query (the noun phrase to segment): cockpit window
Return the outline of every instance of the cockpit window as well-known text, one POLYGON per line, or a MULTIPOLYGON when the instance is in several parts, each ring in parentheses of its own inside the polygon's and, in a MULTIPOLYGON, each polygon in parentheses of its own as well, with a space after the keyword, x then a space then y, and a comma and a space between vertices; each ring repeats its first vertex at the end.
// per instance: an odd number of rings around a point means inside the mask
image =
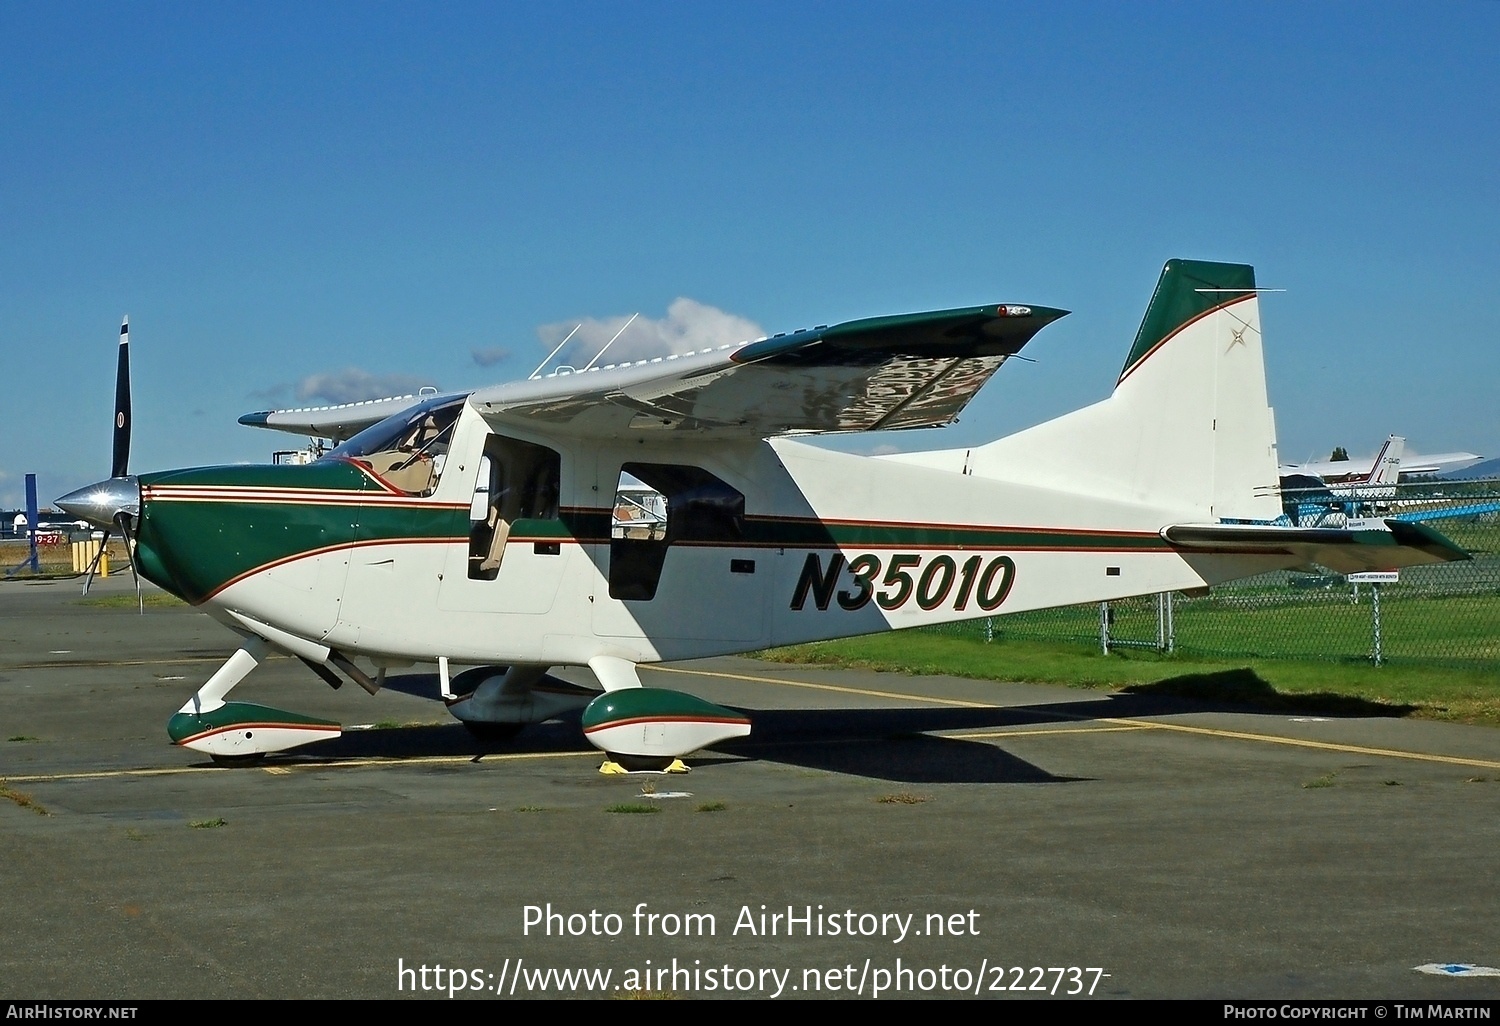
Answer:
POLYGON ((467 398, 444 397, 427 401, 386 419, 362 431, 329 452, 323 459, 352 459, 370 468, 373 472, 395 488, 413 495, 429 495, 435 489, 442 472, 458 417, 467 398))

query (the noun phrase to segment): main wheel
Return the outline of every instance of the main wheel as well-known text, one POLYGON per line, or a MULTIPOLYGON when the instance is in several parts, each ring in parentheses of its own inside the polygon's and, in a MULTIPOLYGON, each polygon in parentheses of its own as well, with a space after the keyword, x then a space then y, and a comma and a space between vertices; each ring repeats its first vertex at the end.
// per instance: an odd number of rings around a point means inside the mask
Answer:
POLYGON ((476 740, 487 743, 494 743, 507 741, 518 735, 525 725, 520 723, 462 721, 464 726, 476 740))
POLYGON ((615 753, 606 753, 609 758, 626 770, 632 772, 659 772, 664 771, 675 761, 677 757, 627 755, 615 753))

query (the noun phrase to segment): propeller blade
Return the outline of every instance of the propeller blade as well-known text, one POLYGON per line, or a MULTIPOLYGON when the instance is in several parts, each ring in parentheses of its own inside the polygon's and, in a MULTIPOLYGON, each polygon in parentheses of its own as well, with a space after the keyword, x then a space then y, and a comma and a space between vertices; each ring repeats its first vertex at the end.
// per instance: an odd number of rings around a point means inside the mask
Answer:
POLYGON ((88 596, 95 573, 103 558, 109 542, 110 530, 105 530, 102 542, 98 551, 91 561, 86 572, 86 578, 82 594, 88 596))
POLYGON ((113 442, 113 461, 111 477, 117 478, 127 476, 131 434, 131 398, 129 360, 129 330, 127 317, 122 322, 119 340, 113 442))
POLYGON ((144 615, 144 606, 141 582, 134 558, 135 542, 131 526, 131 517, 123 511, 116 515, 115 522, 120 531, 125 544, 128 560, 130 564, 138 601, 139 612, 144 615))

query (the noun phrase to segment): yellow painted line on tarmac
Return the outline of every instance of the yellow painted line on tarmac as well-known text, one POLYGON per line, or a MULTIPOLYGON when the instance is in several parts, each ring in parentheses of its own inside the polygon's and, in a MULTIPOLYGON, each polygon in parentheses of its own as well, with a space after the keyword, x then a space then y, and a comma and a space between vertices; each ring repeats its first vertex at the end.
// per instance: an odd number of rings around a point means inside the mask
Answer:
POLYGON ((1023 727, 1009 730, 937 735, 943 738, 973 740, 1067 734, 1065 735, 1137 731, 1150 729, 1149 725, 1132 723, 1125 726, 1092 727, 1034 728, 1023 727))
MULTIPOLYGON (((924 702, 955 707, 995 709, 1021 715, 1095 722, 1113 725, 1113 729, 1124 731, 1149 729, 1350 754, 1500 770, 1500 761, 1387 749, 1274 735, 1236 731, 1159 721, 1087 716, 1054 709, 1044 713, 1024 707, 999 706, 994 704, 884 691, 752 675, 697 670, 651 665, 644 668, 662 672, 705 676, 885 698, 924 702)), ((995 736, 1017 737, 1031 734, 1083 732, 1075 728, 1042 731, 1019 728, 1013 731, 997 732, 995 736)), ((943 734, 937 736, 977 738, 982 735, 943 734)))
POLYGON ((100 771, 68 772, 49 774, 14 775, 3 778, 8 782, 34 783, 48 782, 99 780, 138 777, 167 776, 200 773, 225 772, 225 767, 193 766, 189 767, 163 767, 100 771))
POLYGON ((572 751, 525 753, 498 753, 477 755, 417 757, 406 758, 394 757, 337 760, 323 763, 311 762, 285 764, 284 768, 287 772, 379 766, 401 766, 433 764, 509 762, 585 756, 603 758, 605 753, 596 749, 572 751))
POLYGON ((11 670, 124 667, 148 665, 166 665, 223 662, 228 656, 212 656, 138 659, 132 660, 90 660, 52 661, 10 664, 4 664, 0 669, 11 670))
POLYGON ((1001 708, 991 703, 944 698, 928 695, 921 695, 856 688, 845 686, 731 673, 716 671, 694 670, 654 665, 644 665, 639 668, 659 672, 684 674, 771 684, 848 694, 923 702, 952 707, 992 709, 1001 708))
MULTIPOLYGON (((395 767, 442 764, 503 762, 586 756, 603 758, 603 752, 591 750, 527 753, 496 753, 479 755, 412 757, 390 757, 297 762, 259 767, 265 772, 276 774, 290 774, 295 771, 304 771, 382 766, 395 767)), ((8 783, 39 783, 114 779, 195 774, 222 774, 235 772, 235 768, 216 766, 184 766, 7 776, 0 779, 8 783)))
POLYGON ((1152 729, 1240 740, 1244 740, 1349 754, 1383 757, 1489 769, 1500 769, 1500 761, 1377 748, 1349 744, 1317 741, 1278 735, 1252 733, 1163 722, 1109 719, 1102 722, 1121 723, 1143 726, 1152 729))

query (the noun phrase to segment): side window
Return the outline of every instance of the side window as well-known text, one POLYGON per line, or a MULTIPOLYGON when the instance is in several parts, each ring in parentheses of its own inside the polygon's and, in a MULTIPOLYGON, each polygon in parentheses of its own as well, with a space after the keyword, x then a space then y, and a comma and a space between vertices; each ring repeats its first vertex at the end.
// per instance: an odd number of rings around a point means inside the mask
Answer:
POLYGON ((609 581, 611 598, 642 601, 654 599, 667 552, 672 544, 687 542, 735 543, 744 536, 744 495, 705 469, 686 465, 628 463, 623 466, 617 489, 611 535, 609 581))
POLYGON ((498 575, 510 532, 518 520, 558 520, 561 477, 561 459, 557 452, 547 447, 500 435, 492 435, 487 438, 470 512, 471 527, 468 577, 473 579, 494 580, 498 575))

